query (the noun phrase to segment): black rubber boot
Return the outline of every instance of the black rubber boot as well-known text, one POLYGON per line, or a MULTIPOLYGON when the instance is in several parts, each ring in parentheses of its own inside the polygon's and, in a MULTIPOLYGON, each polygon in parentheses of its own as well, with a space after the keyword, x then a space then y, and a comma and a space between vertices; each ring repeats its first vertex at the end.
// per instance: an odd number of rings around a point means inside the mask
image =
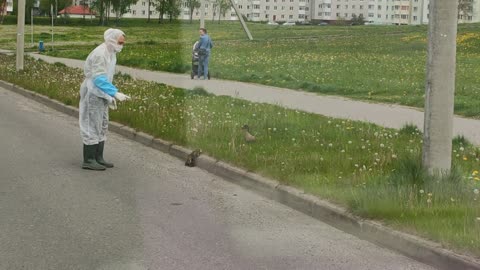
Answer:
POLYGON ((98 171, 107 169, 106 168, 106 167, 98 163, 95 158, 96 153, 97 145, 83 145, 83 151, 84 161, 82 167, 83 169, 98 170, 98 171))
POLYGON ((97 148, 96 151, 96 156, 95 156, 97 163, 98 163, 106 167, 107 168, 113 168, 114 166, 115 165, 104 160, 103 155, 104 149, 104 145, 105 141, 103 141, 99 143, 97 148))

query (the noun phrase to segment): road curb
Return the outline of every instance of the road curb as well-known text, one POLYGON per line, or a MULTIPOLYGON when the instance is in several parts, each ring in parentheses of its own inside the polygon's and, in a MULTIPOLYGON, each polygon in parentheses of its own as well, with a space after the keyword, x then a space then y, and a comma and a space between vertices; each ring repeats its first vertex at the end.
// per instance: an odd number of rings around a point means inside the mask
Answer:
MULTIPOLYGON (((449 270, 453 269, 480 270, 480 260, 453 252, 442 247, 437 243, 391 229, 377 222, 362 219, 351 214, 344 208, 326 201, 295 188, 283 185, 278 182, 234 166, 202 154, 197 160, 198 167, 257 193, 265 197, 279 202, 339 229, 361 238, 398 252, 423 263, 442 269, 449 270)), ((109 130, 130 139, 181 159, 185 160, 191 150, 164 140, 156 138, 143 132, 138 132, 127 126, 114 122, 110 122, 109 130)), ((78 109, 61 103, 48 97, 0 80, 0 87, 4 88, 41 103, 63 113, 78 118, 78 109)))

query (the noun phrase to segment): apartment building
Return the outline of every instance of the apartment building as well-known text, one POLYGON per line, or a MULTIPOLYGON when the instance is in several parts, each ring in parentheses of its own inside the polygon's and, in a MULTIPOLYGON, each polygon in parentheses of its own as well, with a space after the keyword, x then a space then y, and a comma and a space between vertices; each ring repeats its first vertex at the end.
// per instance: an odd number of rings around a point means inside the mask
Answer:
MULTIPOLYGON (((350 20, 356 16, 362 15, 366 21, 376 24, 428 24, 429 10, 429 0, 235 0, 238 9, 248 20, 255 21, 324 21, 331 22, 343 20, 350 20)), ((217 6, 214 0, 202 0, 205 7, 205 19, 210 20, 238 20, 235 12, 233 8, 226 11, 225 14, 220 14, 217 6)), ((139 0, 136 4, 131 6, 129 12, 122 16, 126 18, 147 18, 149 13, 152 18, 158 18, 158 14, 153 6, 148 10, 148 0, 139 0)), ((472 10, 464 12, 459 12, 459 22, 463 23, 470 22, 480 22, 480 0, 472 0, 472 10)), ((189 9, 187 2, 183 0, 181 7, 180 19, 187 20, 190 18, 189 9)), ((194 20, 200 19, 200 8, 194 10, 193 15, 194 20)), ((94 0, 74 0, 74 3, 78 4, 82 1, 86 1, 89 3, 94 0)), ((11 3, 14 0, 6 0, 11 3)))
MULTIPOLYGON (((240 13, 244 15, 248 20, 255 21, 308 21, 311 19, 310 10, 310 0, 236 0, 235 2, 240 13)), ((219 10, 215 2, 206 0, 203 4, 205 5, 205 19, 210 20, 214 19, 229 20, 238 20, 237 16, 233 8, 231 8, 225 12, 225 15, 219 14, 219 10)), ((126 18, 144 18, 148 17, 148 0, 139 0, 136 4, 131 6, 129 12, 122 16, 126 18)), ((188 3, 184 0, 181 5, 181 12, 179 18, 185 20, 190 18, 188 3)), ((192 16, 194 20, 200 19, 200 8, 194 10, 192 16)), ((150 16, 153 18, 158 18, 158 12, 156 12, 154 7, 150 8, 150 16)))
MULTIPOLYGON (((382 24, 411 24, 415 25, 428 23, 429 11, 429 0, 312 0, 312 20, 328 21, 351 20, 353 17, 362 15, 365 20, 373 23, 382 24)), ((472 10, 465 12, 459 12, 459 22, 465 23, 468 22, 480 22, 480 0, 472 0, 472 10)))

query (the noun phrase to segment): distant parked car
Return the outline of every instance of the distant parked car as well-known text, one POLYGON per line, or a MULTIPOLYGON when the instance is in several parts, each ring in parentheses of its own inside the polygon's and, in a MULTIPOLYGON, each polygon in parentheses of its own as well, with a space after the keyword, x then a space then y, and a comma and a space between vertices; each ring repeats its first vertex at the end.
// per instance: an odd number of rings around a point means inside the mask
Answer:
POLYGON ((294 26, 295 24, 295 22, 287 22, 283 23, 283 26, 294 26))
POLYGON ((266 24, 269 25, 280 25, 278 23, 271 21, 270 21, 266 24))
POLYGON ((308 21, 301 21, 296 24, 300 25, 310 25, 312 24, 308 21))
POLYGON ((328 23, 326 22, 321 22, 317 25, 322 26, 328 26, 328 23))
POLYGON ((382 23, 378 22, 368 21, 370 22, 365 22, 364 26, 365 25, 382 25, 382 23))

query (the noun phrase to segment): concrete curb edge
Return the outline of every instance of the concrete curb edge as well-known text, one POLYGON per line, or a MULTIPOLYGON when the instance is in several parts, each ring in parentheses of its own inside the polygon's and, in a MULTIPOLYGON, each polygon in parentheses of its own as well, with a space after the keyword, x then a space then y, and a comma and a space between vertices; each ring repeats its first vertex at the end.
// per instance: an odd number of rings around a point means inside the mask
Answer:
MULTIPOLYGON (((395 251, 421 262, 435 267, 439 269, 453 269, 480 270, 480 260, 456 253, 441 247, 439 244, 405 233, 394 230, 374 221, 364 220, 349 213, 346 209, 321 199, 312 195, 306 194, 300 190, 292 187, 283 185, 278 182, 233 166, 205 155, 201 155, 197 160, 198 167, 268 198, 274 200, 328 224, 334 227, 363 239, 395 251)), ((130 139, 183 160, 192 151, 186 148, 135 130, 127 126, 111 121, 109 125, 109 130, 130 139)), ((0 80, 0 87, 4 88, 36 101, 63 113, 78 118, 78 109, 61 103, 48 97, 7 82, 0 80)))

